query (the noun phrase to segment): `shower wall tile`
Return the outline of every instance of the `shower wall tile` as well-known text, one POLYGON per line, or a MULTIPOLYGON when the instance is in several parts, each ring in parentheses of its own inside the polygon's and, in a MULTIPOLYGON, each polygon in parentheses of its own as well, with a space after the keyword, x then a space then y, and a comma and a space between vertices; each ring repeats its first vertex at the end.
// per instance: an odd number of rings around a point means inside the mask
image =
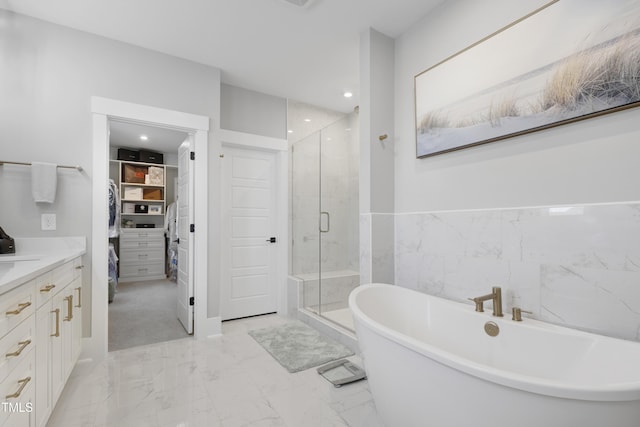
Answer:
POLYGON ((333 309, 346 308, 348 305, 348 298, 351 291, 359 285, 359 274, 356 272, 345 271, 329 277, 323 276, 321 281, 317 278, 303 280, 304 299, 301 306, 317 308, 318 305, 322 305, 323 310, 330 308, 333 309))
POLYGON ((640 340, 640 203, 621 203, 617 204, 476 211, 434 212, 395 215, 395 284, 419 291, 471 304, 467 299, 487 292, 491 286, 502 286, 505 312, 514 305, 533 312, 533 317, 550 322, 632 340, 640 340))

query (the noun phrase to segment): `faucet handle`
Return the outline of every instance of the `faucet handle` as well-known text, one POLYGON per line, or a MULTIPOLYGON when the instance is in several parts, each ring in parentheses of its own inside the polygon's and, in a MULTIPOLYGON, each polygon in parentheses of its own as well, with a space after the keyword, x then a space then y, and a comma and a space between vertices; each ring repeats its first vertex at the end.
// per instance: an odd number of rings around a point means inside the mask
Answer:
POLYGON ((513 307, 512 310, 512 320, 515 321, 522 321, 522 318, 521 313, 534 314, 530 311, 522 310, 521 308, 517 307, 513 307))
POLYGON ((468 298, 468 300, 473 301, 475 304, 475 311, 478 312, 484 312, 483 305, 483 301, 478 299, 479 298, 468 298))

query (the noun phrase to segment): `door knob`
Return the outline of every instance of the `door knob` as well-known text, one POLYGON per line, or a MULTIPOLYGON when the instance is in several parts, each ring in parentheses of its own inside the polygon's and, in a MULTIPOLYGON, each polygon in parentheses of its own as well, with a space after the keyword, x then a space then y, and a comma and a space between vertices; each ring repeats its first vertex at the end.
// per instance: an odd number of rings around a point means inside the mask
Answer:
POLYGON ((270 238, 265 241, 271 243, 276 243, 277 240, 276 237, 270 237, 270 238))

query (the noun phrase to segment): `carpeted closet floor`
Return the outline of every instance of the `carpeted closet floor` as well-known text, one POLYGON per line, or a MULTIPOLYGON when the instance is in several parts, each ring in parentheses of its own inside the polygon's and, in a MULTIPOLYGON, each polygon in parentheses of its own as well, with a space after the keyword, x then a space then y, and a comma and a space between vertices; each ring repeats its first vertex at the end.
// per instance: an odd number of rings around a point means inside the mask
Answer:
POLYGON ((109 339, 108 346, 109 352, 138 346, 189 337, 177 318, 176 310, 177 302, 177 284, 168 280, 153 281, 119 283, 114 300, 109 306, 109 329, 108 333, 109 339))

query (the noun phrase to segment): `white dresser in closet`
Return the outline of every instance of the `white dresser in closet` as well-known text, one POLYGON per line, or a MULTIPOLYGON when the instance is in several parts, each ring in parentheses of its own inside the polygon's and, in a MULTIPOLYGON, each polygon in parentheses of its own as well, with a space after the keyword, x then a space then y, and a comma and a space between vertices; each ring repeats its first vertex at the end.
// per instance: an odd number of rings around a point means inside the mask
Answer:
POLYGON ((160 228, 141 228, 127 229, 123 228, 120 235, 119 274, 119 281, 124 282, 150 280, 166 279, 164 256, 165 245, 164 230, 160 228))

